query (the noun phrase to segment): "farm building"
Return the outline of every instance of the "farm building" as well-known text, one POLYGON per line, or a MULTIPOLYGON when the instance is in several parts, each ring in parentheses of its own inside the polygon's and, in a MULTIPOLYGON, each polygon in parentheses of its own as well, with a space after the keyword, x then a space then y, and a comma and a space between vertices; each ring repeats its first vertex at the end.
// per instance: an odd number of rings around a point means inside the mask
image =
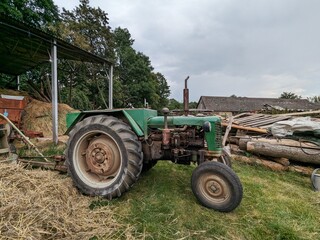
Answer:
POLYGON ((207 110, 211 110, 217 113, 223 114, 224 113, 231 113, 235 114, 243 112, 250 112, 271 111, 275 110, 276 111, 296 112, 303 111, 309 111, 316 110, 320 109, 320 104, 316 103, 312 103, 305 99, 291 99, 269 98, 260 98, 238 97, 232 97, 210 96, 201 96, 199 101, 197 105, 197 109, 207 110))

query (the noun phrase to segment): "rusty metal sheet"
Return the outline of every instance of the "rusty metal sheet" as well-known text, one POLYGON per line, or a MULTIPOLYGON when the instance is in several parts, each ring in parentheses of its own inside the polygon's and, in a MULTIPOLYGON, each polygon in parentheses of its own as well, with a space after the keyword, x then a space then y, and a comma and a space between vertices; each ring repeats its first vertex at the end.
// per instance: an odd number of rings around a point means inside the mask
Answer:
MULTIPOLYGON (((24 109, 27 105, 27 99, 25 96, 22 100, 10 99, 4 98, 0 98, 0 113, 4 114, 4 115, 8 114, 7 116, 10 120, 16 124, 18 128, 20 128, 21 122, 22 112, 23 114, 24 109)), ((0 119, 0 124, 3 124, 7 122, 1 118, 0 119)))

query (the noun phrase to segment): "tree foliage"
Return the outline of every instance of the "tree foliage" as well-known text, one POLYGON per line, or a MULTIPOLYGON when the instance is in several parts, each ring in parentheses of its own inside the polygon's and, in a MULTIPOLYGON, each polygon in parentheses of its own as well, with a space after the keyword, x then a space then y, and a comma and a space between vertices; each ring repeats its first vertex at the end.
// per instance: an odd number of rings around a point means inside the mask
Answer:
POLYGON ((318 95, 319 96, 308 97, 307 99, 311 102, 316 103, 320 103, 320 96, 318 95))
POLYGON ((279 98, 282 99, 301 99, 302 97, 292 92, 283 92, 280 96, 279 98))
MULTIPOLYGON (((160 109, 168 104, 170 91, 167 81, 161 73, 155 72, 149 57, 133 48, 134 41, 128 29, 119 27, 112 31, 107 13, 101 9, 90 6, 89 0, 80 0, 78 6, 71 10, 62 9, 59 20, 58 8, 54 5, 52 0, 5 0, 0 3, 0 11, 8 13, 16 18, 37 26, 45 26, 66 41, 114 63, 114 97, 114 107, 127 107, 130 103, 135 107, 143 107, 146 100, 153 109, 160 109)), ((63 60, 59 59, 58 65, 59 95, 61 101, 81 110, 103 108, 108 107, 108 69, 104 65, 63 60)), ((34 97, 44 100, 50 101, 51 95, 48 82, 51 72, 49 65, 45 65, 27 73, 21 78, 26 91, 32 92, 34 97)), ((6 83, 10 84, 11 78, 5 78, 6 83)))
POLYGON ((115 29, 114 34, 116 46, 115 50, 117 59, 116 72, 119 81, 123 87, 122 93, 116 96, 120 105, 125 106, 131 104, 135 107, 143 107, 144 99, 150 104, 152 108, 159 109, 165 104, 167 103, 167 98, 170 93, 169 87, 164 76, 160 73, 154 73, 149 57, 145 55, 141 52, 137 52, 132 46, 134 42, 128 29, 123 29, 119 27, 115 29))
POLYGON ((33 25, 37 27, 45 28, 59 21, 59 14, 58 7, 54 4, 53 0, 0 0, 0 13, 4 13, 13 17, 17 19, 33 25))

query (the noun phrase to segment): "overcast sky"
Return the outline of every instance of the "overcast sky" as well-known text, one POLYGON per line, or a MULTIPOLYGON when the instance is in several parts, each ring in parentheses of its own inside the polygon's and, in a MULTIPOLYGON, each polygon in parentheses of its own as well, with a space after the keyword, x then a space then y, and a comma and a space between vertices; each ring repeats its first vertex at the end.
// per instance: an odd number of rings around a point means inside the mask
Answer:
MULTIPOLYGON (((189 74, 190 101, 198 101, 201 96, 228 96, 233 95, 251 97, 279 97, 283 91, 293 92, 305 98, 311 96, 320 95, 320 4, 318 0, 178 0, 91 0, 89 5, 101 8, 108 13, 112 29, 118 27, 127 28, 135 40, 134 48, 149 56, 155 71, 160 72, 166 77, 171 89, 171 97, 182 102, 182 90, 184 86, 184 80, 189 74)), ((78 0, 53 0, 59 7, 71 10, 78 4, 78 0)))

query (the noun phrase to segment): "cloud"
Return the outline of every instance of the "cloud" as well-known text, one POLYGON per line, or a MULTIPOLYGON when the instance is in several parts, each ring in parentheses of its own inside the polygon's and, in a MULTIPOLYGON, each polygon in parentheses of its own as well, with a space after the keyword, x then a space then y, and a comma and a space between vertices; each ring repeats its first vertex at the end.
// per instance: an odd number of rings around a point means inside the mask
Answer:
MULTIPOLYGON (((135 40, 134 47, 149 56, 156 71, 161 72, 167 79, 171 87, 172 96, 178 100, 182 100, 182 90, 186 76, 190 75, 190 94, 191 100, 196 101, 203 95, 210 95, 229 96, 233 94, 238 96, 277 97, 284 91, 290 91, 303 96, 320 95, 320 86, 318 82, 320 78, 320 33, 317 29, 320 18, 320 1, 314 0, 305 1, 295 0, 245 0, 241 1, 233 0, 157 0, 149 1, 137 0, 133 1, 127 0, 110 1, 96 0, 91 0, 91 5, 100 7, 108 13, 112 28, 120 26, 128 29, 135 40)), ((64 6, 65 1, 54 1, 60 6, 64 6)))

